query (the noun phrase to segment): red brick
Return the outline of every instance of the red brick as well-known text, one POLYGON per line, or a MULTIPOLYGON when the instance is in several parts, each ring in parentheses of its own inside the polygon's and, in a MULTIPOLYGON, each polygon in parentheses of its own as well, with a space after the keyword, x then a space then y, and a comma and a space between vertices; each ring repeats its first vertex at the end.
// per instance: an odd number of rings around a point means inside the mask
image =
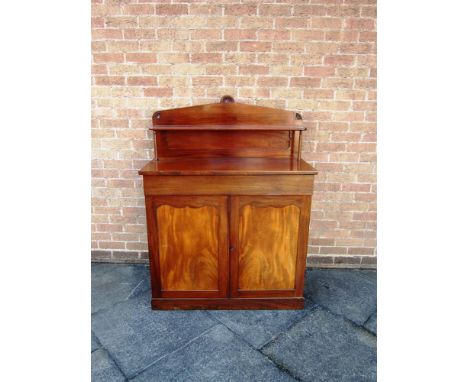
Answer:
POLYGON ((218 86, 222 85, 223 81, 223 78, 219 76, 207 76, 203 77, 194 77, 192 78, 192 82, 193 86, 218 86))
POLYGON ((92 17, 91 20, 91 27, 94 28, 104 28, 104 18, 102 17, 92 17))
POLYGON ((313 5, 295 5, 294 8, 294 13, 293 11, 294 16, 319 16, 326 15, 327 13, 327 7, 323 6, 313 5))
POLYGON ((255 40, 257 36, 257 31, 253 29, 228 29, 224 30, 224 39, 227 40, 255 40))
POLYGON ((366 30, 371 30, 375 29, 375 21, 374 19, 354 18, 350 18, 346 20, 345 24, 345 28, 351 29, 366 30))
POLYGON ((93 53, 94 62, 99 63, 120 63, 124 62, 124 55, 120 53, 95 53, 94 55, 93 53))
POLYGON ((323 59, 325 64, 334 65, 352 65, 354 62, 354 56, 350 55, 329 55, 331 56, 327 56, 323 59))
POLYGON ((258 30, 257 35, 258 33, 258 40, 271 40, 275 41, 280 40, 289 40, 291 32, 288 30, 281 30, 261 29, 263 30, 258 30))
POLYGON ((318 77, 325 76, 333 76, 335 73, 335 68, 327 66, 323 66, 321 67, 305 67, 304 72, 305 76, 320 76, 318 77))
POLYGON ((194 40, 220 40, 222 36, 222 34, 221 30, 213 29, 198 29, 200 30, 195 30, 191 32, 191 39, 194 40))
POLYGON ((123 229, 122 225, 112 224, 96 224, 96 231, 99 232, 118 232, 123 230, 123 229))
POLYGON ((204 15, 221 15, 223 7, 221 4, 190 4, 189 13, 189 14, 204 15))
POLYGON ((144 91, 145 97, 172 97, 172 88, 146 88, 144 91))
POLYGON ((268 66, 262 65, 248 65, 244 66, 239 66, 239 73, 242 74, 267 74, 269 70, 268 66))
POLYGON ((250 15, 256 15, 257 13, 257 5, 253 4, 244 4, 242 5, 238 4, 235 4, 231 5, 226 5, 224 9, 224 14, 227 15, 245 16, 250 15))
POLYGON ((295 87, 308 87, 306 88, 315 87, 319 87, 321 83, 321 82, 320 78, 300 77, 292 77, 290 81, 290 86, 295 87))
POLYGON ((125 85, 125 77, 119 76, 96 76, 95 79, 95 84, 98 85, 125 85))
POLYGON ((153 15, 155 12, 155 6, 151 4, 129 4, 122 7, 122 14, 127 15, 153 15))
POLYGON ((157 54, 151 53, 127 53, 126 56, 126 60, 127 62, 146 63, 153 63, 157 62, 156 55, 157 54))
POLYGON ((293 18, 277 18, 276 21, 276 27, 281 29, 282 28, 306 28, 308 23, 308 19, 306 18, 299 18, 295 17, 293 18))
POLYGON ((290 33, 292 33, 292 40, 299 41, 300 41, 324 40, 324 32, 320 30, 294 30, 290 33))
POLYGON ((124 33, 124 38, 128 40, 139 39, 154 39, 156 36, 156 30, 154 29, 143 29, 145 28, 136 29, 128 28, 123 31, 124 33))
POLYGON ((350 16, 359 17, 360 15, 361 9, 359 5, 340 5, 336 6, 331 6, 327 7, 327 15, 330 16, 350 16))
POLYGON ((368 31, 363 31, 365 32, 360 32, 359 37, 359 41, 364 42, 375 42, 376 40, 376 32, 368 31))
POLYGON ((193 63, 221 63, 222 61, 222 54, 220 53, 193 53, 191 56, 191 60, 189 60, 193 63))
POLYGON ((285 77, 259 77, 257 81, 257 85, 262 86, 269 86, 273 87, 282 86, 286 86, 288 81, 289 80, 285 77))
POLYGON ((310 23, 309 27, 313 28, 314 29, 340 29, 342 25, 342 19, 340 18, 320 17, 317 17, 315 18, 310 18, 310 23))
POLYGON ((238 47, 238 46, 237 42, 224 41, 220 41, 218 42, 207 42, 206 45, 206 50, 207 52, 228 51, 236 51, 238 47))
POLYGON ((325 34, 325 38, 323 38, 327 41, 348 42, 357 42, 359 37, 359 32, 357 31, 346 31, 340 30, 342 31, 327 31, 325 34))
POLYGON ((123 36, 122 30, 114 29, 93 29, 91 33, 92 35, 93 40, 108 39, 121 39, 123 36))
POLYGON ((373 255, 374 253, 374 248, 358 247, 351 247, 353 248, 348 248, 348 252, 349 254, 362 255, 373 255))
POLYGON ((340 52, 342 53, 349 54, 347 53, 356 54, 360 54, 371 53, 374 49, 373 45, 366 43, 349 43, 347 44, 342 44, 340 48, 340 52))
POLYGON ((273 45, 269 42, 240 42, 240 51, 251 52, 266 52, 271 51, 271 46, 273 45))
POLYGON ((175 5, 165 4, 157 4, 155 13, 158 15, 184 15, 188 14, 188 5, 186 4, 179 4, 175 5))
POLYGON ((128 77, 127 81, 128 85, 141 86, 152 86, 157 85, 157 79, 156 77, 148 76, 137 76, 133 77, 128 77))
POLYGON ((287 16, 291 15, 291 11, 292 7, 289 5, 282 5, 264 4, 259 6, 259 13, 260 15, 269 16, 287 16))

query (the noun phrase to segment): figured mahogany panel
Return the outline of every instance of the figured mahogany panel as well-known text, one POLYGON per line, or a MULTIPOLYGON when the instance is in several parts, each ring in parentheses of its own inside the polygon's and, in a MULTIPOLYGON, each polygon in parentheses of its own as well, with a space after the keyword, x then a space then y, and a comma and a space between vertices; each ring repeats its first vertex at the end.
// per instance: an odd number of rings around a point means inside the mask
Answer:
POLYGON ((302 293, 303 275, 305 263, 309 212, 305 211, 308 205, 308 196, 288 196, 232 196, 231 201, 231 295, 235 297, 247 297, 252 298, 265 296, 288 297, 298 296, 302 293))
POLYGON ((190 207, 177 208, 167 205, 158 207, 157 212, 159 243, 159 250, 161 273, 161 281, 163 290, 217 290, 218 284, 218 237, 219 219, 214 206, 194 208, 190 207))
POLYGON ((167 196, 156 198, 157 247, 160 285, 163 297, 196 297, 198 292, 213 297, 226 295, 227 285, 227 212, 226 197, 174 197, 167 196))
POLYGON ((300 209, 293 205, 281 207, 258 207, 246 204, 240 211, 239 234, 239 290, 263 290, 290 289, 294 288, 299 220, 300 209))

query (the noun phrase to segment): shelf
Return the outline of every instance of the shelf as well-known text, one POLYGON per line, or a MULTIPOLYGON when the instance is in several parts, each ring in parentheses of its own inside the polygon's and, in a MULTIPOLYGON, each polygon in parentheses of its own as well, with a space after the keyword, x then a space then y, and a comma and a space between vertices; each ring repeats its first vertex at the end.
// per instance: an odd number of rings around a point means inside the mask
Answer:
POLYGON ((229 157, 213 158, 188 158, 157 160, 150 161, 139 171, 140 175, 295 175, 299 174, 312 175, 317 174, 317 170, 301 159, 293 158, 237 158, 229 157))
POLYGON ((155 125, 149 130, 157 131, 180 130, 188 130, 192 131, 197 130, 227 130, 231 131, 236 130, 245 130, 268 131, 303 131, 307 129, 304 126, 300 125, 288 125, 284 124, 278 125, 262 125, 258 124, 254 125, 240 124, 229 124, 224 125, 220 124, 212 125, 205 125, 201 124, 199 125, 155 125))

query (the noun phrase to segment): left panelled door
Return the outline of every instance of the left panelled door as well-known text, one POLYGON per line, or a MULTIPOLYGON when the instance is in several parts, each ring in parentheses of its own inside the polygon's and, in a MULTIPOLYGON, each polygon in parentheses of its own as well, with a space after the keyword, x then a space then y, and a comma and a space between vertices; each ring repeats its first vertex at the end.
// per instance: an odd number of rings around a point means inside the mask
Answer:
POLYGON ((214 298, 227 297, 228 283, 228 249, 227 196, 146 196, 146 204, 149 229, 150 266, 151 264, 153 297, 172 298, 214 298))

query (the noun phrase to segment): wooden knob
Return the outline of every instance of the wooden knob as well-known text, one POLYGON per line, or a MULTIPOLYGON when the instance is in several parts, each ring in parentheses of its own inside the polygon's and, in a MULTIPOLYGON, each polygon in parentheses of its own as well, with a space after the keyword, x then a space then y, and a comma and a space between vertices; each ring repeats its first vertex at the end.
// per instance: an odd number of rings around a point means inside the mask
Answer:
POLYGON ((234 103, 235 101, 233 97, 229 95, 223 95, 225 96, 221 97, 220 103, 234 103))

